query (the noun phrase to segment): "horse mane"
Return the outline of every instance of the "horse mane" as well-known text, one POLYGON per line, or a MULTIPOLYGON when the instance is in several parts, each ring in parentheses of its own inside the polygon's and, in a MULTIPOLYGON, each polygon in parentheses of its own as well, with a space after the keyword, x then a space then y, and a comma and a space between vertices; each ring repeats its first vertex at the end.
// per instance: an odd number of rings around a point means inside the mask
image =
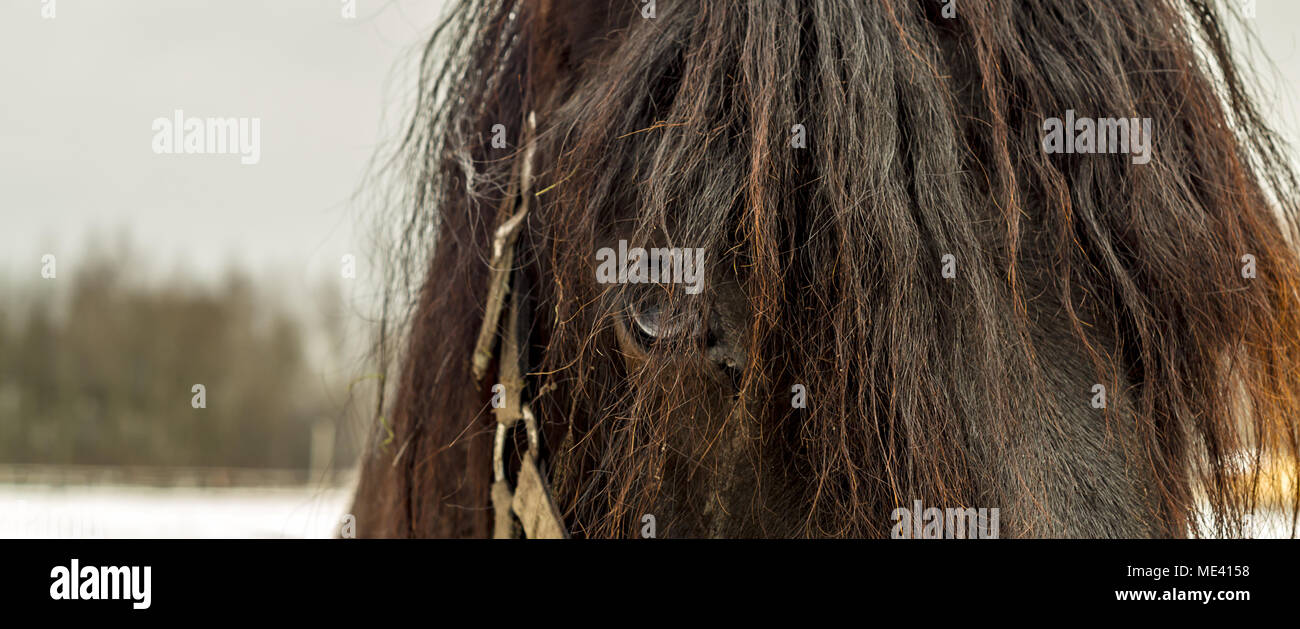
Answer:
MULTIPOLYGON (((630 537, 671 484, 693 481, 666 459, 685 434, 707 443, 742 421, 754 426, 774 498, 804 506, 798 522, 773 524, 764 535, 887 537, 890 509, 911 504, 1013 506, 1022 514, 1016 535, 1054 535, 1062 529, 1046 515, 1053 482, 1041 461, 1087 454, 1052 450, 1027 435, 1068 431, 1072 405, 1103 415, 1128 465, 1144 477, 1152 509, 1130 515, 1155 536, 1244 535, 1275 461, 1294 479, 1300 447, 1300 305, 1296 182, 1285 148, 1256 107, 1258 97, 1225 32, 1228 17, 1207 0, 961 0, 952 19, 932 0, 659 1, 651 19, 640 1, 466 0, 456 3, 424 51, 418 101, 393 170, 405 185, 384 225, 396 233, 384 345, 393 396, 382 404, 353 509, 364 536, 483 537, 490 535, 491 393, 472 379, 468 365, 486 302, 493 231, 517 190, 525 118, 537 117, 533 196, 516 263, 528 277, 535 311, 530 339, 536 413, 544 424, 554 496, 575 536, 630 537), (738 396, 759 412, 702 420, 717 390, 672 357, 691 348, 661 344, 646 368, 628 371, 613 349, 617 289, 604 290, 592 280, 593 255, 613 223, 701 248, 739 273, 753 314, 738 396), (1044 153, 1043 120, 1071 110, 1082 116, 1151 117, 1155 136, 1151 162, 1135 165, 1127 157, 1044 153), (1063 348, 1076 348, 1088 359, 1072 368, 1106 389, 1110 406, 1091 410, 1089 388, 1066 391, 1044 368, 1063 348), (810 392, 808 408, 789 407, 794 382, 810 392), (990 461, 1025 460, 1014 474, 994 472, 990 461), (790 147, 794 124, 806 130, 808 149, 790 147), (940 277, 940 259, 956 259, 956 277, 940 277), (1243 278, 1243 256, 1252 256, 1257 275, 1243 278), (493 147, 503 124, 509 148, 493 147)), ((1285 505, 1294 522, 1300 487, 1295 482, 1285 505)))

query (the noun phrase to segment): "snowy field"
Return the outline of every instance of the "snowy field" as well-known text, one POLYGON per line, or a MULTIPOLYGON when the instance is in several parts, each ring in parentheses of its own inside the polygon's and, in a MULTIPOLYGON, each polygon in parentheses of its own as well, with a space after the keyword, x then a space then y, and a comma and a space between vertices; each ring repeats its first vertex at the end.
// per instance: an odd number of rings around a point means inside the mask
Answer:
MULTIPOLYGON (((352 487, 304 488, 161 488, 107 485, 57 486, 31 484, 0 484, 0 538, 337 538, 339 527, 351 504, 352 487)), ((1253 537, 1290 537, 1290 520, 1272 513, 1253 519, 1253 537)))
POLYGON ((132 486, 63 486, 0 484, 0 538, 320 538, 337 536, 338 526, 351 504, 352 487, 308 488, 159 488, 132 486))

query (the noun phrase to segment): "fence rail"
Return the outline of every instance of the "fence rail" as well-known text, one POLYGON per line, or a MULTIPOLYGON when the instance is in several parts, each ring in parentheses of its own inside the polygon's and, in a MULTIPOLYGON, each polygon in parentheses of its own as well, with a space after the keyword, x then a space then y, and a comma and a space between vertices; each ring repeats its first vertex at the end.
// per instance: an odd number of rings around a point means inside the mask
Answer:
POLYGON ((273 487, 338 486, 347 484, 355 477, 356 469, 324 470, 203 467, 107 466, 22 464, 0 464, 0 484, 19 484, 65 486, 106 485, 138 485, 160 487, 273 487))

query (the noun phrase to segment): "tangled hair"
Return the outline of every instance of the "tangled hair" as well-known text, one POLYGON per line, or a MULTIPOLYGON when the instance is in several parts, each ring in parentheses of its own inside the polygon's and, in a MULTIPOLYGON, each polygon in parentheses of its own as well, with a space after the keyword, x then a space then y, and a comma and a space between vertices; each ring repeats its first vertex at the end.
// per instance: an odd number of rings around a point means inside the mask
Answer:
MULTIPOLYGON (((399 354, 392 403, 383 407, 357 495, 358 531, 367 536, 490 536, 491 390, 473 380, 468 365, 486 303, 493 231, 527 194, 531 205, 515 257, 531 304, 528 392, 545 433, 547 474, 566 524, 576 537, 635 536, 643 513, 657 514, 661 535, 889 536, 897 506, 1000 507, 1003 536, 1243 536, 1279 470, 1295 479, 1300 394, 1300 308, 1296 182, 1279 138, 1265 125, 1226 38, 1226 16, 1205 0, 961 0, 950 19, 939 0, 658 0, 653 19, 633 0, 472 0, 458 2, 425 50, 418 105, 397 165, 405 189, 396 257, 410 266, 395 284, 415 287, 410 309, 395 308, 399 354), (746 309, 743 366, 723 370, 702 357, 704 341, 690 335, 657 339, 633 362, 619 343, 618 320, 646 287, 597 283, 595 253, 617 239, 704 249, 710 270, 706 293, 734 284, 746 309), (1043 122, 1069 110, 1080 116, 1152 119, 1151 162, 1137 165, 1126 155, 1047 154, 1043 122), (519 182, 524 144, 535 148, 531 189, 519 182), (807 390, 807 408, 791 408, 794 384, 807 390), (1104 386, 1105 408, 1094 408, 1096 385, 1104 386), (493 148, 503 124, 510 146, 493 148), (808 148, 791 146, 797 124, 808 148), (956 276, 940 273, 949 254, 956 276)), ((707 317, 720 298, 662 291, 672 317, 707 317)), ((1298 484, 1280 501, 1294 527, 1298 484)))

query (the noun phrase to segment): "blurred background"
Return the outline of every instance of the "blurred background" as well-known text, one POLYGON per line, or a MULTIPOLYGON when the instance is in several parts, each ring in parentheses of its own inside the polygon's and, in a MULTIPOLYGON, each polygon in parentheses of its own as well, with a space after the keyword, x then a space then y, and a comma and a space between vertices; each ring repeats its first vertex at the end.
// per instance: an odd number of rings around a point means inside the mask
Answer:
MULTIPOLYGON (((382 287, 375 166, 397 138, 414 95, 418 57, 443 8, 441 0, 6 0, 0 11, 0 287, 0 537, 318 537, 338 535, 349 505, 357 458, 371 428, 379 382, 368 360, 382 287), (231 155, 160 155, 153 153, 151 122, 180 108, 187 116, 261 118, 261 161, 247 166, 231 155), (203 406, 195 409, 195 384, 203 387, 203 406)), ((1300 2, 1259 0, 1241 26, 1255 33, 1244 52, 1262 71, 1263 104, 1276 127, 1295 143, 1300 62, 1295 25, 1300 23, 1300 2)), ((1259 534, 1285 534, 1265 521, 1259 534)))
POLYGON ((0 80, 5 96, 0 102, 0 537, 314 537, 338 535, 373 412, 379 378, 367 373, 381 283, 377 280, 373 164, 398 137, 412 97, 419 55, 441 12, 441 1, 313 0, 8 0, 0 5, 0 80), (261 160, 248 166, 232 155, 155 155, 151 122, 178 109, 197 118, 261 118, 261 160), (194 385, 203 385, 203 408, 195 408, 194 385))

